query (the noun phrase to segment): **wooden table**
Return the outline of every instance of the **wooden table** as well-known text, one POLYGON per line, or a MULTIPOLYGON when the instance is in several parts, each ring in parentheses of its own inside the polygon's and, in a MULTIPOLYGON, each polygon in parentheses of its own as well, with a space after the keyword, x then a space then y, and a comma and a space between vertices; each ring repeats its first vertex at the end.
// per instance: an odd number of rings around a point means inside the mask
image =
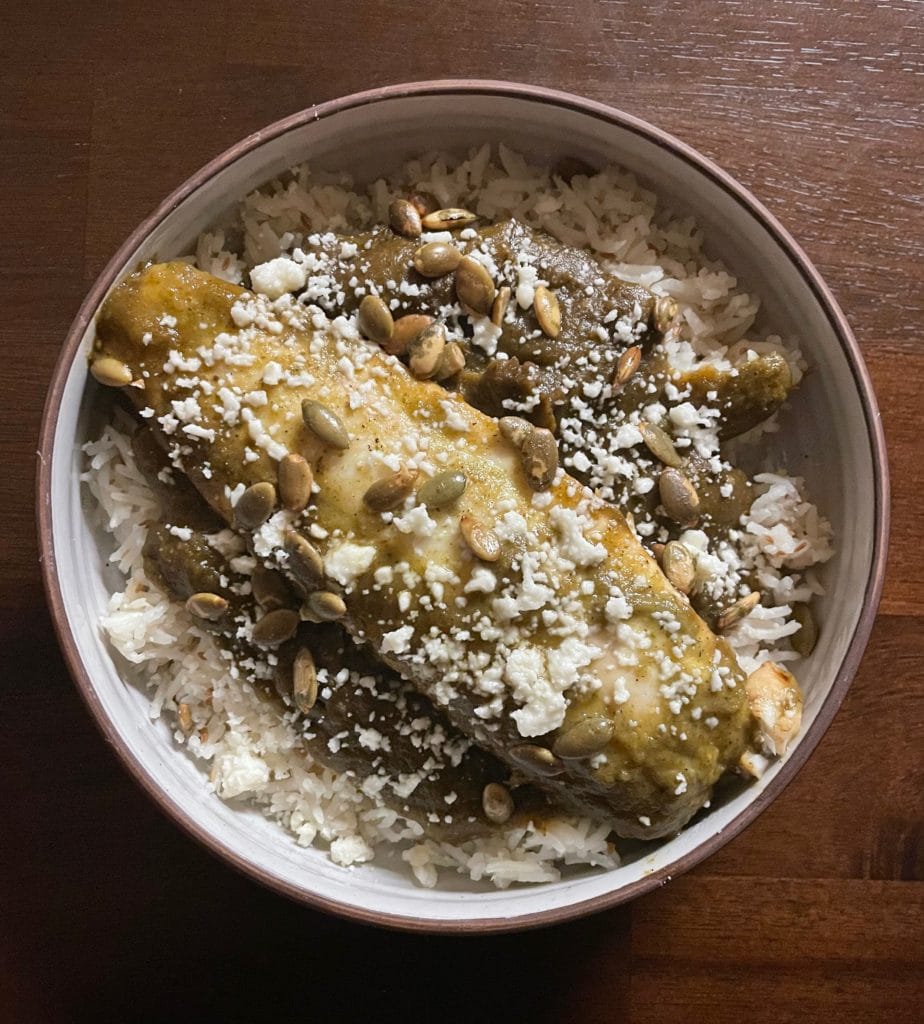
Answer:
POLYGON ((419 3, 174 0, 59 4, 35 0, 6 21, 0 60, 0 267, 0 428, 2 519, 0 748, 3 752, 2 838, 0 847, 0 1019, 14 1021, 135 1020, 380 1019, 399 1006, 407 1019, 487 1021, 908 1021, 924 1019, 922 968, 924 933, 924 698, 924 560, 921 555, 924 221, 921 215, 924 135, 924 4, 910 0, 699 0, 419 3), (635 904, 568 926, 517 936, 472 940, 402 936, 351 925, 297 907, 240 877, 185 837, 144 798, 104 745, 71 684, 54 640, 38 575, 31 484, 43 395, 64 334, 89 284, 129 230, 188 173, 248 132, 311 103, 388 82, 454 75, 517 79, 576 91, 652 120, 716 159, 754 191, 799 239, 830 283, 852 321, 876 384, 891 448, 894 488, 893 557, 880 615, 865 661, 839 716, 805 770, 759 822, 697 870, 635 904))

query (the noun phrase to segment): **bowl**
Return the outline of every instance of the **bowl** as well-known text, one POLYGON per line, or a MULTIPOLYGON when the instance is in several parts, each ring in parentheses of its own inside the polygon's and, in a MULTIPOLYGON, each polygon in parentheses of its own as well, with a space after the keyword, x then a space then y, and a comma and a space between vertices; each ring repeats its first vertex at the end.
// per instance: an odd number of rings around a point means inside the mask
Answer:
POLYGON ((480 932, 511 930, 562 921, 622 903, 693 867, 737 834, 774 800, 807 760, 842 702, 869 636, 882 586, 888 531, 888 481, 884 441, 874 395, 856 341, 826 285, 794 240, 754 197, 712 162, 650 124, 598 103, 542 88, 487 81, 437 81, 377 89, 306 109, 246 138, 193 175, 131 234, 92 287, 68 334, 50 386, 43 422, 38 465, 38 515, 45 586, 58 635, 74 679, 102 731, 136 780, 177 823, 227 861, 267 886, 309 905, 357 920, 417 931, 480 932), (542 163, 568 155, 598 163, 612 161, 627 167, 675 209, 694 215, 706 231, 707 247, 764 299, 764 317, 779 334, 797 334, 812 368, 774 445, 789 467, 796 467, 835 529, 838 554, 824 569, 827 594, 817 606, 822 628, 817 648, 799 672, 807 694, 803 729, 789 753, 761 778, 702 816, 678 836, 616 869, 577 871, 556 883, 485 892, 457 883, 426 891, 388 863, 339 868, 322 851, 301 849, 279 827, 255 812, 225 804, 208 791, 201 771, 172 741, 167 726, 149 720, 146 695, 124 682, 97 625, 113 584, 102 546, 83 505, 79 480, 82 444, 90 435, 98 391, 85 372, 95 313, 112 286, 141 260, 182 254, 199 232, 251 189, 299 160, 369 179, 433 147, 457 150, 482 141, 503 141, 542 163))

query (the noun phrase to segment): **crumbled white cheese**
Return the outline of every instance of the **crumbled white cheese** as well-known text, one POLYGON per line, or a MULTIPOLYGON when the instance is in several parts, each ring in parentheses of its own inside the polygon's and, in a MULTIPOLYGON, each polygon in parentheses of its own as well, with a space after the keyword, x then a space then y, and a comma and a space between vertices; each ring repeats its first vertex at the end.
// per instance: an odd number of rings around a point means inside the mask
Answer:
POLYGON ((277 299, 285 293, 295 291, 304 287, 306 282, 306 270, 293 260, 286 257, 278 257, 253 268, 250 273, 252 285, 255 291, 271 299, 277 299))
POLYGON ((325 572, 343 586, 351 584, 370 567, 376 556, 376 548, 372 546, 365 546, 346 542, 331 548, 328 552, 324 561, 325 572))
POLYGON ((414 631, 414 627, 410 625, 405 625, 383 635, 381 649, 383 653, 392 653, 399 654, 407 652, 410 648, 410 641, 414 631))

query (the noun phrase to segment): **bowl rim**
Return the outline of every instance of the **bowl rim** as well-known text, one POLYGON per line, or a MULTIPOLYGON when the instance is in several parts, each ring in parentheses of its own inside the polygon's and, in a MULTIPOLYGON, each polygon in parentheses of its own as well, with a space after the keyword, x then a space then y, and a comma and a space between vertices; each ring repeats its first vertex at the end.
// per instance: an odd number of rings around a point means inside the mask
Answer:
POLYGON ((241 873, 306 906, 357 922, 417 933, 483 934, 524 930, 563 922, 620 905, 660 886, 705 860, 746 828, 780 794, 806 762, 834 718, 855 675, 872 630, 884 581, 890 518, 888 461, 881 418, 868 372, 852 330, 829 289, 801 247, 773 215, 749 191, 715 163, 675 137, 641 119, 603 103, 546 87, 486 79, 441 79, 390 85, 356 93, 303 109, 247 136, 201 167, 167 197, 132 231, 93 283, 68 331, 51 379, 42 416, 36 469, 37 521, 43 582, 54 628, 70 672, 101 733, 129 773, 165 813, 188 834, 241 873), (494 916, 441 920, 381 912, 327 898, 280 878, 241 856, 185 812, 140 765, 103 709, 69 626, 57 574, 50 499, 55 431, 66 381, 88 325, 133 250, 184 200, 246 153, 301 126, 361 106, 394 99, 438 95, 495 95, 568 108, 640 135, 681 160, 719 186, 763 226, 801 274, 832 327, 850 367, 863 410, 873 462, 875 524, 871 565, 858 621, 828 695, 809 729, 770 783, 724 828, 676 861, 616 890, 570 904, 511 917, 494 916))

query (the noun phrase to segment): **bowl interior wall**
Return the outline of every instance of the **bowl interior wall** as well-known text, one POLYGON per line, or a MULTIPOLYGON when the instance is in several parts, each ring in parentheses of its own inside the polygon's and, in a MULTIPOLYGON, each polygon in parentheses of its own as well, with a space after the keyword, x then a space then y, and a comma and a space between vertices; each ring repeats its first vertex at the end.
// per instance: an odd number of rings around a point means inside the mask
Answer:
MULTIPOLYGON (((346 171, 367 181, 430 149, 446 148, 458 152, 483 141, 502 142, 543 163, 571 154, 597 164, 610 161, 629 167, 675 211, 693 215, 705 230, 708 248, 764 299, 762 324, 785 336, 798 336, 810 370, 778 435, 768 435, 759 456, 767 467, 784 466, 807 480, 810 495, 834 522, 839 556, 820 573, 829 591, 819 604, 822 632, 815 654, 799 671, 807 691, 806 720, 799 743, 804 742, 832 686, 857 623, 871 567, 875 521, 873 458, 857 387, 834 330, 804 278, 769 231, 728 190, 672 151, 631 129, 559 104, 505 96, 462 94, 392 98, 346 109, 268 139, 205 181, 164 218, 123 262, 124 272, 146 258, 164 259, 190 251, 197 233, 222 216, 245 193, 295 163, 309 159, 314 166, 346 171)), ((98 389, 87 381, 84 359, 93 335, 91 325, 69 374, 56 427, 51 496, 56 563, 68 621, 93 687, 92 696, 139 765, 148 785, 156 784, 185 817, 237 859, 295 894, 307 892, 365 912, 445 922, 487 917, 510 920, 633 888, 650 873, 672 867, 724 830, 773 783, 780 765, 670 842, 614 872, 580 871, 555 884, 499 892, 451 880, 434 892, 419 889, 402 869, 386 862, 351 871, 336 867, 320 851, 300 849, 256 811, 223 803, 208 792, 200 769, 173 745, 167 725, 148 722, 146 697, 123 683, 97 625, 115 580, 105 565, 109 547, 91 527, 79 481, 81 444, 99 430, 98 389)))

